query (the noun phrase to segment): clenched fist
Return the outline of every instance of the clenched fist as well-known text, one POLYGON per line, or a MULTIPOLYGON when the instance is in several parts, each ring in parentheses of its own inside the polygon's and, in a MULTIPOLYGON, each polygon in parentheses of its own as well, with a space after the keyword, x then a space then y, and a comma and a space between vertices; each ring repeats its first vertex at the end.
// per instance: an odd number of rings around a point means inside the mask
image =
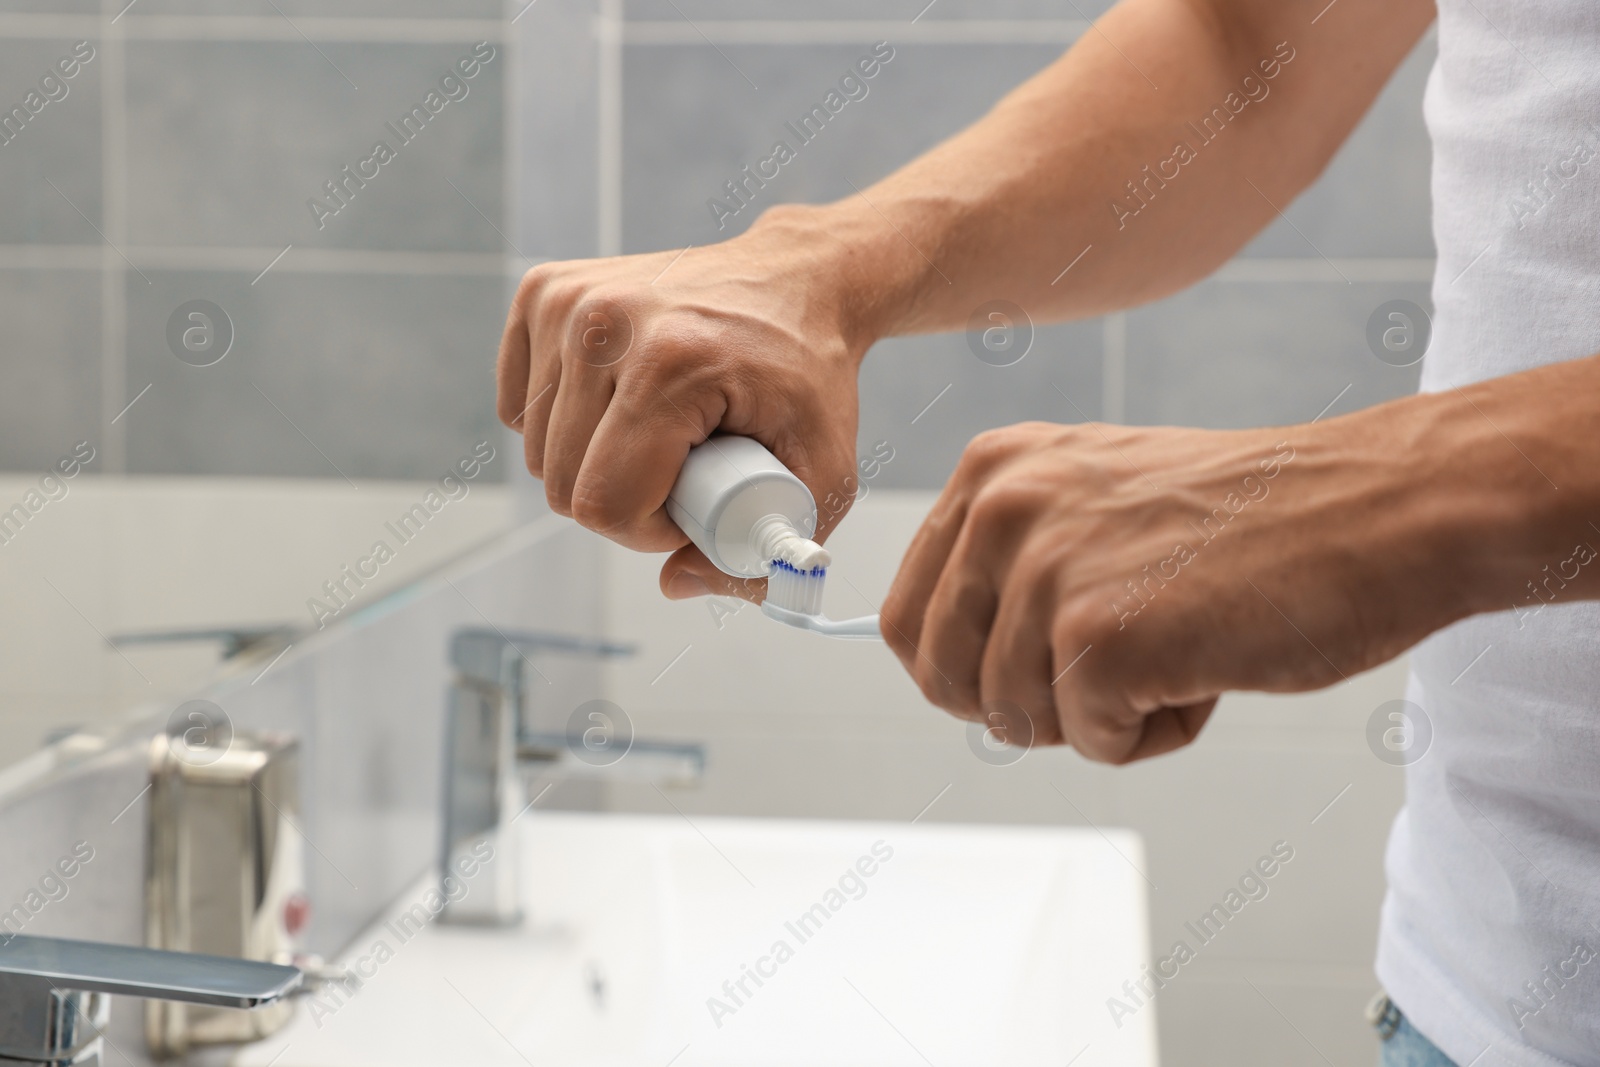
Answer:
MULTIPOLYGON (((688 450, 716 430, 755 437, 771 450, 821 499, 848 500, 855 460, 858 365, 870 339, 856 327, 847 273, 834 260, 837 243, 808 223, 811 215, 800 208, 771 211, 747 233, 721 245, 643 255, 543 264, 527 273, 510 310, 498 361, 498 417, 523 433, 528 470, 543 480, 551 509, 632 548, 647 551, 675 550, 662 571, 662 588, 672 597, 723 591, 759 595, 718 572, 671 522, 663 506, 688 450)), ((819 515, 822 538, 843 514, 843 507, 819 515)))
POLYGON ((1472 496, 1440 479, 1426 457, 1482 431, 1468 404, 1418 396, 1317 425, 1234 432, 1085 425, 1024 424, 986 433, 973 440, 908 552, 881 613, 883 634, 928 699, 956 714, 1000 729, 1011 743, 1069 743, 1090 758, 1120 763, 1169 751, 1195 739, 1222 692, 1233 689, 1286 692, 1319 688, 1384 662, 1439 627, 1470 612, 1483 583, 1463 580, 1478 560, 1461 552, 1457 526, 1445 520, 1472 496))

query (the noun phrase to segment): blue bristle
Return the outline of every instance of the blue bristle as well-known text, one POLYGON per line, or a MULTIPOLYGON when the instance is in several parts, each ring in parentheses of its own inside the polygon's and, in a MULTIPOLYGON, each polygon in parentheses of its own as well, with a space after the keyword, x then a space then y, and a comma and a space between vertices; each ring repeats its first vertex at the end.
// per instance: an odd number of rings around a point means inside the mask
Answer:
POLYGON ((769 581, 768 594, 774 605, 807 614, 819 614, 821 609, 821 596, 827 568, 820 566, 802 569, 785 560, 775 559, 769 562, 769 581))

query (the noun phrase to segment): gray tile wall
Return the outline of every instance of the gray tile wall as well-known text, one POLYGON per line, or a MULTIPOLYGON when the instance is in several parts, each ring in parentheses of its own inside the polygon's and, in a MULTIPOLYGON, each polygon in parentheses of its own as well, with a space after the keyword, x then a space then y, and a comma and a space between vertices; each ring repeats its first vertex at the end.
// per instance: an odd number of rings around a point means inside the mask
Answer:
POLYGON ((1176 296, 1128 315, 1127 340, 1128 421, 1149 424, 1187 424, 1220 429, 1309 422, 1323 414, 1338 414, 1415 391, 1420 367, 1397 368, 1373 358, 1365 339, 1367 316, 1381 303, 1396 298, 1427 305, 1427 282, 1308 282, 1284 281, 1208 281, 1176 296))
POLYGON ((872 455, 884 440, 894 449, 894 456, 870 486, 930 488, 943 485, 971 437, 998 424, 1031 420, 1077 422, 1100 417, 1102 401, 1101 323, 1086 322, 1040 327, 1034 333, 1031 347, 1020 361, 1010 366, 990 366, 975 357, 965 334, 893 339, 879 344, 864 363, 861 375, 862 409, 859 435, 861 456, 872 455))
POLYGON ((599 0, 574 0, 558 5, 542 3, 526 8, 517 0, 512 42, 517 57, 509 72, 512 82, 511 172, 515 191, 511 206, 511 237, 522 252, 535 259, 582 258, 600 253, 602 119, 600 53, 594 33, 599 0))
POLYGON ((623 177, 625 247, 629 251, 700 245, 729 237, 746 228, 762 207, 784 201, 825 202, 849 196, 980 117, 1001 94, 1060 55, 1060 45, 897 45, 893 58, 867 83, 866 97, 852 102, 811 142, 800 146, 784 125, 807 113, 878 39, 868 30, 853 44, 750 45, 727 42, 674 45, 636 44, 626 48, 623 79, 625 138, 623 177), (745 166, 768 155, 779 138, 797 147, 797 157, 721 230, 705 202, 710 198, 730 199, 722 186, 745 166))
POLYGON ((507 283, 520 269, 507 238, 505 195, 508 63, 501 0, 298 2, 294 0, 108 0, 45 4, 0 0, 0 101, 17 103, 74 41, 88 40, 95 51, 61 100, 49 103, 0 154, 0 180, 11 195, 0 219, 0 301, 9 327, 0 398, 0 469, 30 469, 84 437, 100 443, 105 471, 144 474, 221 474, 428 479, 495 430, 492 366, 504 318, 507 283), (169 351, 167 321, 181 304, 199 298, 221 305, 234 325, 235 344, 215 367, 190 367, 169 351), (488 39, 498 53, 407 144, 390 131, 478 41, 488 39), (307 204, 342 167, 367 159, 380 139, 396 153, 319 226, 307 204))
POLYGON ((500 216, 504 55, 484 68, 408 145, 384 128, 399 121, 469 49, 460 44, 323 43, 318 51, 301 42, 141 41, 129 47, 127 65, 129 240, 136 245, 308 247, 443 252, 496 252, 504 246, 490 221, 500 216), (349 205, 317 227, 306 201, 314 195, 331 204, 322 186, 344 166, 368 157, 379 139, 397 149, 397 158, 353 194, 349 205))
MULTIPOLYGON (((137 472, 437 479, 480 440, 499 441, 498 424, 484 406, 493 393, 492 365, 484 356, 495 351, 504 314, 504 292, 497 277, 339 272, 270 274, 254 287, 247 272, 153 271, 127 276, 128 366, 130 395, 151 386, 125 419, 129 469, 137 472), (234 350, 214 366, 193 367, 175 358, 167 345, 166 321, 173 308, 198 297, 226 308, 235 328, 234 350)), ((499 481, 512 462, 490 475, 499 481)))
MULTIPOLYGON (((9 244, 54 244, 79 240, 89 230, 83 215, 98 221, 102 215, 102 64, 97 57, 70 79, 59 79, 65 90, 51 88, 55 97, 14 138, 0 147, 0 181, 8 191, 6 210, 0 214, 0 241, 9 244)), ((0 39, 0 109, 10 113, 70 49, 62 40, 0 39)))
POLYGON ((5 322, 4 342, 8 349, 0 363, 0 402, 6 409, 0 420, 0 451, 8 466, 42 471, 51 467, 81 441, 89 441, 98 451, 103 440, 99 351, 101 278, 98 272, 80 270, 40 271, 0 270, 0 322, 5 322))

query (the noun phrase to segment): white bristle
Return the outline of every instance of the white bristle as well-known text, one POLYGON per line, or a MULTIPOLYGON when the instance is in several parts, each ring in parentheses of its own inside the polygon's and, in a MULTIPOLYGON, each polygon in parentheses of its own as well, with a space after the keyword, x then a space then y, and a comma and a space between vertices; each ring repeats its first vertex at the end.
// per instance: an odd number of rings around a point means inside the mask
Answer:
POLYGON ((826 574, 826 568, 817 567, 802 571, 783 560, 772 560, 769 570, 767 600, 774 606, 809 615, 817 615, 821 613, 826 574))

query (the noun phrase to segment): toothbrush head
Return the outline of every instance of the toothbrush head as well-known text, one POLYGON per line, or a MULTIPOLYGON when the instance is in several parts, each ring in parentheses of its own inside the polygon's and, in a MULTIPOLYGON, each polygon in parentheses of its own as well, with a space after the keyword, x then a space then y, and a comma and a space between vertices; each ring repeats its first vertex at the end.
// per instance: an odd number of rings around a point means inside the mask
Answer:
POLYGON ((766 603, 776 608, 805 615, 820 615, 826 578, 826 566, 820 565, 803 568, 782 559, 770 560, 766 603))
POLYGON ((761 607, 763 614, 786 625, 836 638, 882 640, 877 615, 835 621, 822 615, 822 599, 830 556, 821 545, 796 535, 792 531, 779 528, 772 540, 774 551, 769 562, 767 596, 761 607))

